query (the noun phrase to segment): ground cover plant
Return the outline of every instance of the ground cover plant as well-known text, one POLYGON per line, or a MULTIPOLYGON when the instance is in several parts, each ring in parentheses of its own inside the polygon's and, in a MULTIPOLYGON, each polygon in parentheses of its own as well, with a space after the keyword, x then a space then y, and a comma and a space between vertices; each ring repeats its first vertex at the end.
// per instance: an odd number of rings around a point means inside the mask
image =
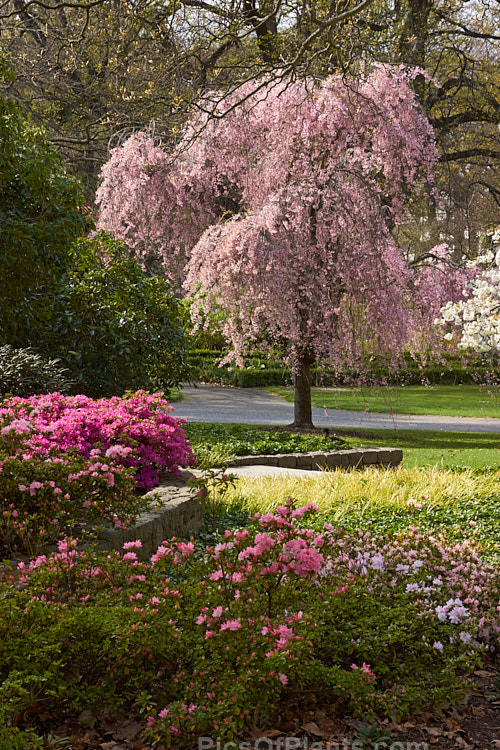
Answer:
POLYGON ((141 710, 147 738, 176 747, 190 747, 197 736, 204 735, 230 739, 276 712, 295 690, 318 690, 342 712, 375 721, 391 715, 403 717, 430 701, 437 705, 456 700, 464 687, 459 676, 482 662, 498 646, 500 581, 499 569, 482 561, 477 547, 469 539, 455 544, 420 534, 415 526, 398 535, 380 538, 365 531, 346 532, 331 524, 315 527, 315 507, 286 501, 272 512, 256 515, 245 530, 228 529, 213 547, 174 540, 163 542, 148 564, 136 559, 140 542, 128 542, 122 554, 77 549, 75 540, 60 541, 57 551, 2 575, 0 589, 1 725, 14 729, 51 728, 51 721, 83 710, 122 706, 137 716, 141 710))
MULTIPOLYGON (((312 403, 314 407, 355 411, 369 411, 379 413, 393 413, 424 415, 439 415, 469 417, 500 417, 500 393, 495 385, 480 385, 464 384, 462 385, 423 385, 387 386, 350 388, 312 388, 312 403)), ((284 397, 288 402, 293 402, 293 388, 275 386, 265 389, 284 397)))
POLYGON ((331 438, 321 434, 304 434, 260 428, 242 424, 220 423, 190 422, 184 428, 191 445, 199 466, 208 468, 230 463, 231 459, 237 456, 302 452, 340 449, 347 446, 341 438, 331 438))
POLYGON ((422 534, 438 535, 445 532, 448 539, 458 541, 467 538, 480 544, 486 557, 500 560, 500 468, 480 473, 471 469, 462 470, 427 468, 400 468, 392 470, 371 467, 363 471, 340 471, 316 472, 307 477, 280 476, 268 477, 241 476, 233 488, 229 487, 224 499, 228 509, 251 515, 256 512, 269 513, 291 496, 300 504, 307 503, 312 497, 319 510, 319 523, 329 522, 351 532, 361 529, 377 534, 391 534, 400 532, 412 526, 418 526, 422 534))
POLYGON ((119 527, 130 525, 144 505, 140 494, 156 485, 161 474, 175 473, 194 459, 182 427, 183 421, 170 416, 171 408, 161 393, 153 394, 138 392, 121 398, 94 400, 84 396, 66 397, 56 393, 25 398, 5 398, 0 407, 0 484, 1 494, 0 547, 5 555, 15 552, 34 552, 40 544, 54 541, 73 528, 75 524, 99 519, 108 521, 119 527))

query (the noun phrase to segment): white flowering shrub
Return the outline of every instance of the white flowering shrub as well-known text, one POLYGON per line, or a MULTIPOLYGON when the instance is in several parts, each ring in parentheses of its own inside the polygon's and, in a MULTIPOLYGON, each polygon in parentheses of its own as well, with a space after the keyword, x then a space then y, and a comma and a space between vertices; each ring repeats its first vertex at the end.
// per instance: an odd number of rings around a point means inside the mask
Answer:
POLYGON ((442 317, 435 319, 436 324, 449 327, 444 338, 450 341, 456 336, 451 324, 460 328, 461 338, 458 344, 458 348, 471 349, 480 352, 488 352, 494 350, 500 350, 500 225, 491 234, 491 246, 489 250, 467 265, 478 269, 478 275, 469 282, 464 290, 464 299, 457 302, 448 302, 440 311, 442 317))

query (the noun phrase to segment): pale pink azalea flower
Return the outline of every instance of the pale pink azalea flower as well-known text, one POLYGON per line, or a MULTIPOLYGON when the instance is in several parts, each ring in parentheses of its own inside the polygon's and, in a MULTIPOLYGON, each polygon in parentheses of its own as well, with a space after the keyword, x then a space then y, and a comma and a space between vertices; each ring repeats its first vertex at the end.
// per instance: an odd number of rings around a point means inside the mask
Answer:
POLYGON ((241 623, 239 619, 236 619, 232 620, 228 620, 221 624, 220 626, 220 630, 221 632, 229 630, 230 631, 235 631, 241 629, 241 623))
POLYGON ((141 549, 143 545, 141 540, 137 539, 138 540, 125 542, 122 546, 123 550, 137 549, 141 549))

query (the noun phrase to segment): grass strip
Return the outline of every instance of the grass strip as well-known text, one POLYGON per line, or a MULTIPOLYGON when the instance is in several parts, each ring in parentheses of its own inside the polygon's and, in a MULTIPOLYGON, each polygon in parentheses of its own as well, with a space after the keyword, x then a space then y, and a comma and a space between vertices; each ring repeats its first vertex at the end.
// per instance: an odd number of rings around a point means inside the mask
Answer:
MULTIPOLYGON (((314 407, 355 411, 369 411, 377 413, 396 413, 400 414, 500 418, 500 391, 498 386, 466 385, 448 385, 416 386, 392 386, 349 388, 312 388, 312 403, 314 407)), ((265 389, 280 396, 293 403, 293 388, 276 386, 265 389)))
POLYGON ((352 446, 367 445, 374 445, 382 447, 397 447, 403 449, 403 467, 417 467, 434 466, 440 468, 472 468, 486 470, 500 468, 500 433, 482 433, 422 430, 377 430, 367 429, 360 431, 336 430, 337 434, 352 446))

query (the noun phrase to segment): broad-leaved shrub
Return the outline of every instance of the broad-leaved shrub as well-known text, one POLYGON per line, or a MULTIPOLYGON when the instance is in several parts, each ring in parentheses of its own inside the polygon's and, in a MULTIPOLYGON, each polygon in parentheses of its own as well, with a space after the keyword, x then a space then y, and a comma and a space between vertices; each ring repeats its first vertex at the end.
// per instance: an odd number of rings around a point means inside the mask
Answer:
POLYGON ((0 394, 8 394, 13 396, 26 397, 37 394, 54 392, 69 393, 71 382, 67 375, 67 370, 62 367, 59 360, 44 357, 32 349, 15 349, 9 345, 0 346, 0 394))

